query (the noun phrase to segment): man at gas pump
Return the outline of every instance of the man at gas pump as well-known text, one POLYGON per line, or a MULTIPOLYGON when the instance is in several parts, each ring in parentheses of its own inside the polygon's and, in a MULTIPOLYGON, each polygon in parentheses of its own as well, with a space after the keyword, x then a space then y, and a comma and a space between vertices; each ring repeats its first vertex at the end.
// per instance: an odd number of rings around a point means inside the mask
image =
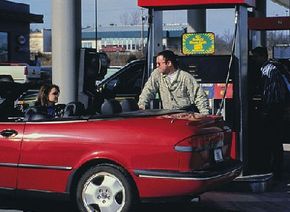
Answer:
POLYGON ((145 85, 139 98, 138 104, 140 109, 148 108, 150 100, 154 99, 157 92, 159 94, 161 99, 163 108, 166 109, 184 109, 194 111, 196 107, 197 110, 194 112, 198 112, 204 114, 209 114, 209 105, 207 97, 205 93, 194 77, 188 73, 182 70, 178 69, 177 57, 171 50, 165 50, 157 54, 156 63, 157 67, 152 73, 145 85))

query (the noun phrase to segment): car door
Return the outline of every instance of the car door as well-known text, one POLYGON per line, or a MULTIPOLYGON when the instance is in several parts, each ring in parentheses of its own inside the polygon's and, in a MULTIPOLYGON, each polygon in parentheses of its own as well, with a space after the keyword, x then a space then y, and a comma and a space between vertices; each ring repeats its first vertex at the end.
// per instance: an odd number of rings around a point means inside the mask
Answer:
POLYGON ((36 190, 41 191, 64 192, 66 188, 67 182, 73 168, 77 164, 80 157, 84 153, 79 141, 85 141, 91 138, 90 131, 83 127, 83 122, 87 122, 86 120, 80 121, 64 121, 48 120, 46 121, 40 121, 26 122, 22 145, 22 153, 19 159, 19 170, 18 175, 17 188, 23 190, 36 190))
POLYGON ((20 151, 24 128, 24 123, 19 122, 0 122, 0 188, 5 189, 11 189, 16 188, 16 185, 18 161, 20 156, 20 151))

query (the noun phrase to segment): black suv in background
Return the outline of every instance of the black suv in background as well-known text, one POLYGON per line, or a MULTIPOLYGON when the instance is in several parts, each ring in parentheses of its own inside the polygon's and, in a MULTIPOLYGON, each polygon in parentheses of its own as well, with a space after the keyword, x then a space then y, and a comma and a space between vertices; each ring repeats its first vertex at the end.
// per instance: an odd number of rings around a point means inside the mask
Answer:
POLYGON ((98 95, 100 95, 107 99, 116 98, 114 99, 120 100, 126 98, 133 98, 137 99, 140 94, 145 82, 147 81, 146 64, 146 60, 136 60, 129 63, 114 73, 114 74, 98 83, 96 90, 98 95))

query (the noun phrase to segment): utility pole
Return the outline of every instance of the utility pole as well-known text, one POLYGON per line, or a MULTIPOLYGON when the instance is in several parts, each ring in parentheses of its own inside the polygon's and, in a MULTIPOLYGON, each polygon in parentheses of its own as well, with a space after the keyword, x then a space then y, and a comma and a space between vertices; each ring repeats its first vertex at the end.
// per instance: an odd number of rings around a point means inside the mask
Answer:
POLYGON ((98 29, 97 31, 98 23, 98 16, 97 18, 98 14, 98 6, 97 1, 99 0, 95 0, 95 47, 97 52, 98 50, 98 29))
POLYGON ((145 19, 144 15, 143 11, 144 13, 144 8, 141 8, 141 51, 143 56, 144 52, 144 23, 145 19))
MULTIPOLYGON (((289 0, 288 5, 288 13, 290 19, 290 0, 289 0)), ((287 40, 289 41, 288 43, 290 43, 290 30, 289 28, 289 35, 287 40)))

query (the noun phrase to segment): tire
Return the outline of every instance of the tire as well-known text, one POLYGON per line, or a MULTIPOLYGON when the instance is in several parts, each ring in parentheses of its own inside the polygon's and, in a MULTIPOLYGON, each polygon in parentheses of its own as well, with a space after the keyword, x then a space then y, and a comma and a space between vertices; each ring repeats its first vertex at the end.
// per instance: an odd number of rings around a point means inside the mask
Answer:
POLYGON ((103 212, 128 212, 132 210, 134 206, 137 202, 137 196, 136 190, 129 175, 125 171, 119 167, 109 164, 101 164, 93 167, 83 174, 78 183, 75 195, 76 195, 76 202, 78 207, 80 211, 85 212, 92 212, 96 211, 103 212))

